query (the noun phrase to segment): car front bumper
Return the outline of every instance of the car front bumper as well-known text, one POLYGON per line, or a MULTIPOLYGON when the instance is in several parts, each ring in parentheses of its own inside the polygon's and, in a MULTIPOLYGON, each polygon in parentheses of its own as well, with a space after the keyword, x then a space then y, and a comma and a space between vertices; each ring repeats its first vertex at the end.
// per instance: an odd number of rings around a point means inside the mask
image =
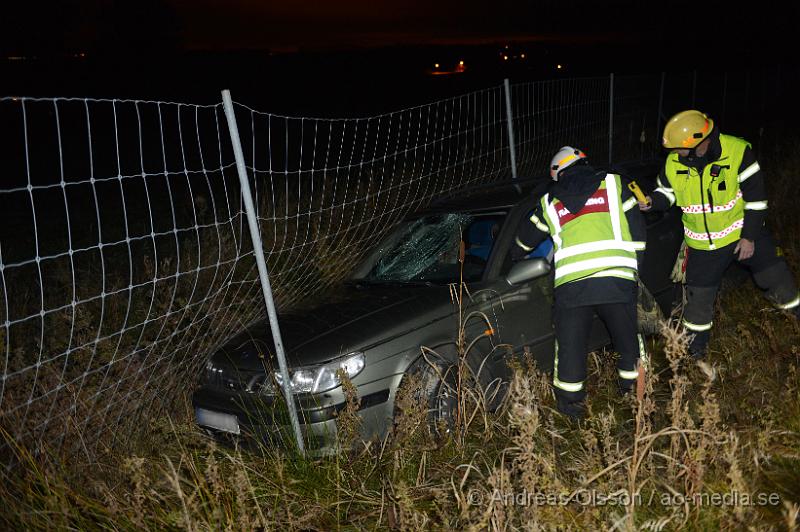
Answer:
MULTIPOLYGON (((246 447, 257 447, 261 445, 272 448, 288 449, 295 446, 295 440, 285 403, 275 397, 249 393, 231 392, 206 386, 196 390, 192 399, 197 423, 223 444, 235 442, 246 447)), ((337 416, 346 406, 345 398, 340 389, 317 396, 299 396, 295 401, 301 431, 307 451, 313 455, 333 454, 336 450, 337 416)), ((399 383, 400 375, 380 380, 358 388, 360 403, 358 413, 361 419, 360 434, 364 438, 383 437, 391 424, 395 385, 399 383)))

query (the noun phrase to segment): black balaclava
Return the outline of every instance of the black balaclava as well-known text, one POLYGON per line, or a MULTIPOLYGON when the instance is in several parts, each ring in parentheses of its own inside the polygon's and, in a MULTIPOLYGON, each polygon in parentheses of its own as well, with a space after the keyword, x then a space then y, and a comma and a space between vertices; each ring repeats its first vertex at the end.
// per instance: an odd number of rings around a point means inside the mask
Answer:
POLYGON ((584 207, 587 200, 596 190, 606 175, 605 171, 595 169, 589 164, 588 159, 581 159, 560 172, 558 181, 553 183, 550 189, 551 194, 561 201, 570 212, 577 213, 584 207))

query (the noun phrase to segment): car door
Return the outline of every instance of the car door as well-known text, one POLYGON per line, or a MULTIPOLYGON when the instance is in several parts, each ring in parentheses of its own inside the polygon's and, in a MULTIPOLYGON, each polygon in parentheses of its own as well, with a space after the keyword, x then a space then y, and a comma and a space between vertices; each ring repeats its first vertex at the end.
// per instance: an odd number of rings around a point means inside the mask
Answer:
MULTIPOLYGON (((676 205, 663 212, 649 212, 643 213, 647 234, 647 243, 643 261, 639 269, 640 280, 646 286, 661 308, 662 313, 667 316, 671 313, 676 294, 676 286, 670 277, 683 240, 683 229, 680 210, 676 205)), ((637 183, 646 195, 651 195, 656 187, 656 177, 664 162, 657 161, 646 161, 625 165, 614 169, 637 183)))
MULTIPOLYGON (((526 349, 533 353, 540 367, 545 370, 550 370, 553 364, 554 344, 554 334, 552 322, 553 273, 524 283, 513 285, 507 282, 506 275, 511 268, 510 251, 518 226, 524 215, 532 206, 534 201, 531 196, 511 209, 495 241, 489 257, 484 279, 480 285, 473 287, 472 295, 477 307, 490 318, 493 324, 495 344, 509 345, 515 357, 521 355, 526 349)), ((499 350, 492 359, 499 373, 507 374, 507 349, 499 350)))
MULTIPOLYGON (((505 278, 512 266, 510 255, 519 227, 525 223, 530 223, 529 218, 539 195, 533 194, 528 198, 521 201, 509 216, 503 232, 498 239, 496 251, 492 258, 494 262, 486 269, 490 280, 492 308, 496 315, 499 340, 512 345, 515 354, 519 354, 528 349, 534 354, 540 367, 546 370, 552 369, 555 349, 555 335, 552 322, 554 271, 545 276, 517 285, 510 285, 505 278)), ((586 350, 599 349, 609 344, 610 337, 604 323, 595 314, 586 350)), ((545 257, 552 262, 552 241, 548 238, 529 254, 528 258, 545 257)))

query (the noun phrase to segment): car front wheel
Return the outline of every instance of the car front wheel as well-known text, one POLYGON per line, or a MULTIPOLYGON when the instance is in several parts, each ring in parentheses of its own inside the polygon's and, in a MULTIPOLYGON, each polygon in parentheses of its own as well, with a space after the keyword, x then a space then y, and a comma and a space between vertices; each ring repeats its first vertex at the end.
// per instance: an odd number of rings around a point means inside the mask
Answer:
POLYGON ((457 357, 444 357, 427 354, 421 357, 408 369, 402 383, 408 387, 415 404, 424 407, 426 420, 431 433, 440 438, 454 429, 459 418, 459 393, 467 399, 461 404, 468 404, 470 410, 475 407, 475 399, 483 396, 491 380, 488 370, 476 357, 468 357, 459 382, 457 357))

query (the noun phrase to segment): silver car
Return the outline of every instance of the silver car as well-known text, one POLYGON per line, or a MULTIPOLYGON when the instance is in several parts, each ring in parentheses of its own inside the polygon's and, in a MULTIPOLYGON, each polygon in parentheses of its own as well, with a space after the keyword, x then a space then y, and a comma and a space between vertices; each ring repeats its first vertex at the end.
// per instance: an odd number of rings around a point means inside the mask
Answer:
MULTIPOLYGON (((444 381, 457 356, 456 342, 460 316, 474 316, 464 325, 467 340, 481 337, 468 353, 468 363, 485 388, 502 387, 509 377, 508 359, 529 350, 543 370, 553 370, 554 331, 551 320, 553 281, 550 266, 553 245, 547 241, 520 263, 511 263, 510 254, 518 226, 524 222, 547 184, 540 181, 521 188, 495 185, 469 190, 442 200, 405 221, 366 257, 350 278, 322 304, 305 312, 279 315, 281 332, 307 450, 320 455, 334 450, 337 414, 346 404, 339 376, 346 373, 360 398, 361 436, 380 439, 393 424, 397 389, 408 375, 417 374, 423 380, 420 400, 427 403, 432 424, 450 420, 454 405, 444 381), (450 289, 462 279, 469 290, 461 308, 455 303, 450 289), (422 346, 436 353, 426 358, 422 356, 422 346), (463 241, 463 266, 459 258, 463 241)), ((216 352, 208 363, 206 377, 193 396, 197 424, 216 436, 283 445, 292 441, 267 321, 249 327, 216 352)), ((647 215, 648 245, 640 276, 643 284, 640 315, 669 314, 676 290, 669 276, 683 237, 679 211, 647 215)), ((591 336, 591 349, 608 345, 609 335, 598 318, 591 336)), ((638 178, 642 189, 653 189, 653 178, 638 178)), ((653 167, 645 175, 655 175, 653 167)))

